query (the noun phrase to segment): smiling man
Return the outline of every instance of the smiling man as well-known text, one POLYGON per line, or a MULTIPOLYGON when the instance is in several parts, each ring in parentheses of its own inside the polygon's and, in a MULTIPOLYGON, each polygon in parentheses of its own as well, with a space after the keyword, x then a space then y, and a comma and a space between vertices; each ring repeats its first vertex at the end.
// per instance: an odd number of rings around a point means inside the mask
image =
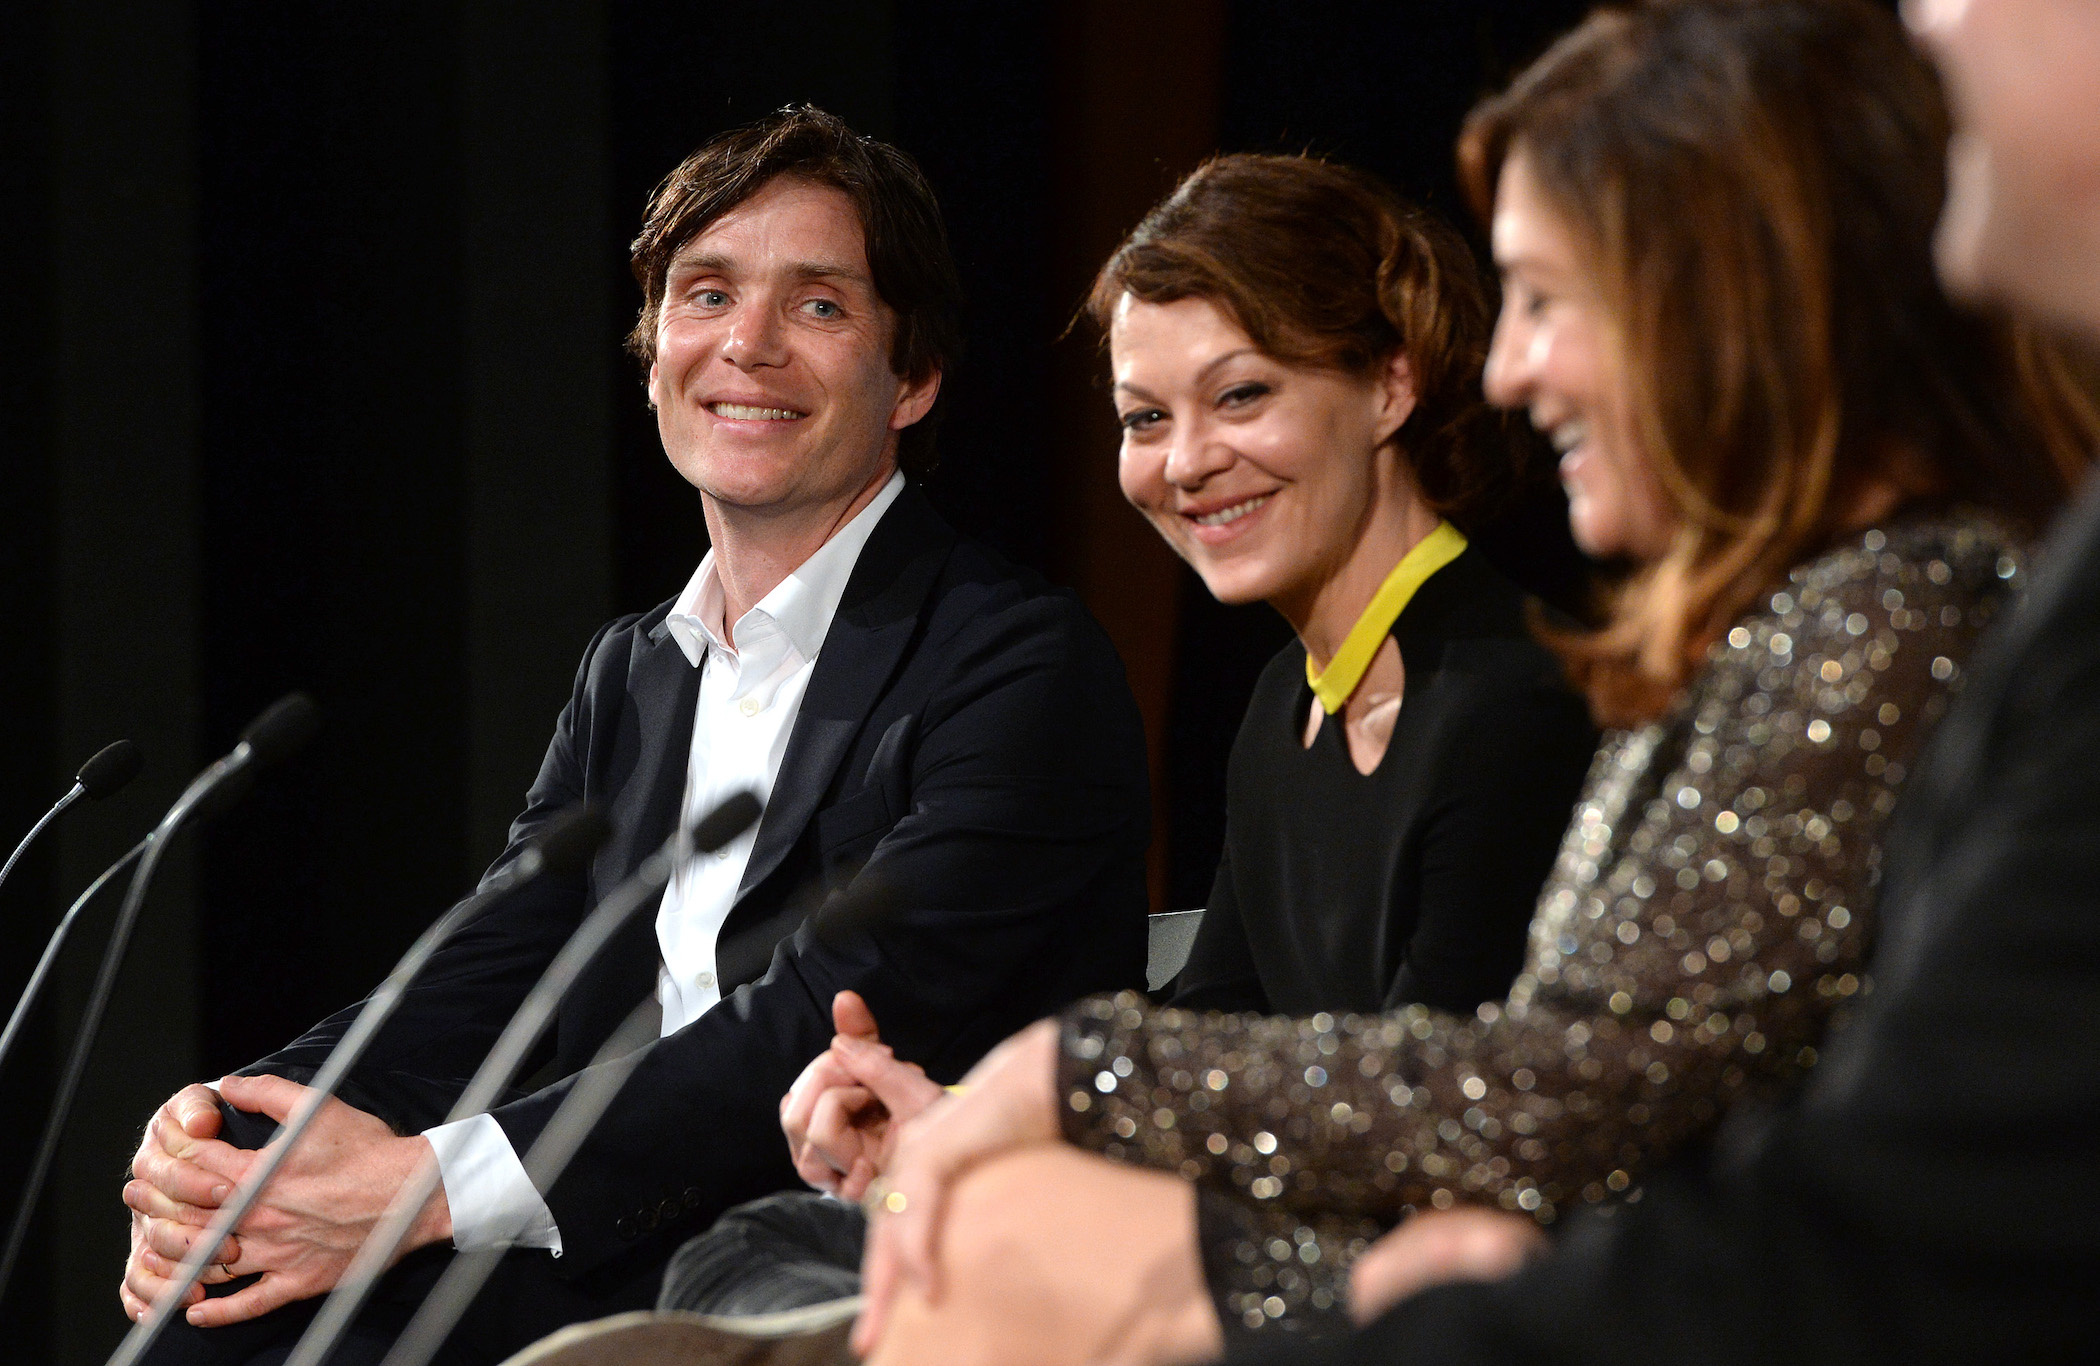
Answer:
MULTIPOLYGON (((932 192, 909 158, 806 106, 711 141, 660 185, 631 255, 645 301, 632 336, 667 455, 699 496, 712 548, 676 600, 608 625, 591 644, 500 869, 556 814, 584 800, 609 813, 616 833, 583 877, 540 880, 450 943, 220 1256, 210 1286, 155 1348, 157 1362, 280 1360, 394 1192, 433 1155, 443 1178, 398 1262, 335 1361, 378 1361, 453 1249, 513 1249, 452 1345, 460 1360, 495 1360, 561 1324, 652 1303, 668 1254, 727 1207, 797 1183, 778 1134, 777 1100, 832 1036, 832 998, 851 988, 878 1010, 898 1050, 949 1080, 1016 1027, 1081 994, 1141 981, 1145 938, 1142 859, 1148 818, 1141 726, 1110 644, 1075 600, 955 535, 909 478, 932 467, 933 414, 960 341, 958 288, 932 192), (748 787, 768 803, 757 831, 677 872, 657 908, 603 954, 563 1008, 546 1074, 563 1079, 459 1124, 439 1122, 506 1019, 585 913, 687 818, 748 787), (662 1034, 560 1181, 536 1190, 519 1161, 590 1058, 635 1004, 654 992, 662 1034), (866 876, 888 890, 883 919, 820 941, 808 921, 825 894, 866 876)), ((139 1316, 348 1024, 346 1011, 236 1077, 179 1092, 152 1119, 125 1190, 135 1233, 120 1297, 139 1316)))

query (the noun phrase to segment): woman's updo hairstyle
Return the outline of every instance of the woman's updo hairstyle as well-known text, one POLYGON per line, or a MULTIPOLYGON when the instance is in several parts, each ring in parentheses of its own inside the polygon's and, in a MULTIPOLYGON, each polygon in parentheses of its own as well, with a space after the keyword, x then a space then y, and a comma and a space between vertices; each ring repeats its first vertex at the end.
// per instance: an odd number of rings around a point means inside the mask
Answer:
POLYGON ((1109 259, 1094 281, 1085 309, 1105 333, 1123 294, 1158 305, 1186 298, 1205 298, 1230 316, 1264 354, 1285 364, 1320 367, 1367 378, 1403 352, 1411 369, 1417 404, 1395 437, 1428 503, 1463 526, 1486 514, 1515 481, 1518 460, 1480 396, 1480 379, 1491 329, 1487 302, 1472 254, 1456 231, 1405 201, 1374 176, 1309 156, 1236 154, 1212 158, 1184 179, 1170 196, 1150 212, 1109 259))

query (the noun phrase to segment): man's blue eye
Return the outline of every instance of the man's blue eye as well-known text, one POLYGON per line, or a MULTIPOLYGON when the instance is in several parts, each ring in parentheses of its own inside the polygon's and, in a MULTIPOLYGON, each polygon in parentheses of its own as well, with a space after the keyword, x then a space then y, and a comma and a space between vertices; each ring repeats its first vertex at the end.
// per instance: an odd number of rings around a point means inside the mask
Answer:
POLYGON ((833 301, 820 299, 811 301, 809 306, 816 316, 826 319, 836 318, 842 314, 838 304, 833 301))
POLYGON ((726 294, 722 291, 713 289, 699 291, 698 300, 705 307, 718 307, 726 302, 726 294))

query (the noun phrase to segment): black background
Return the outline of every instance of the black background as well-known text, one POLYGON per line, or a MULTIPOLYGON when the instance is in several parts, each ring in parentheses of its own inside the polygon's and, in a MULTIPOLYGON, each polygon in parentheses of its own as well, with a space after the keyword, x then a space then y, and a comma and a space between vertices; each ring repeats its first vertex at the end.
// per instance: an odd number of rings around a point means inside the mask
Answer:
MULTIPOLYGON (((0 1310, 8 1360, 95 1363, 122 1331, 114 1290, 125 1239, 117 1192, 140 1122, 179 1084, 238 1065, 361 993, 497 851, 593 627, 676 592, 704 548, 695 496, 664 463, 633 366, 618 347, 638 300, 624 258, 649 187, 704 137, 791 100, 812 100, 918 156, 941 195, 970 298, 971 353, 950 383, 936 498, 959 525, 1083 591, 1122 647, 1151 724, 1161 809, 1153 888, 1161 905, 1200 905, 1216 854, 1223 759, 1254 672, 1286 635, 1268 609, 1220 609, 1114 498, 1111 434, 1091 335, 1059 337, 1113 237, 1209 149, 1318 150, 1376 170, 1459 221, 1449 153, 1463 112, 1580 14, 1581 5, 1537 0, 1433 0, 1372 6, 1269 0, 1111 4, 820 3, 700 6, 641 0, 564 4, 47 0, 0 8, 0 592, 0 841, 10 846, 95 747, 129 733, 150 749, 149 777, 107 806, 76 809, 0 893, 0 990, 10 1002, 56 914, 266 702, 296 686, 320 699, 327 723, 314 748, 175 860, 155 893, 21 1272, 0 1310)), ((2 1091, 0 1171, 25 1168, 110 908, 91 916, 2 1091)), ((1567 603, 1580 592, 1556 494, 1547 483, 1484 540, 1520 580, 1567 603)))

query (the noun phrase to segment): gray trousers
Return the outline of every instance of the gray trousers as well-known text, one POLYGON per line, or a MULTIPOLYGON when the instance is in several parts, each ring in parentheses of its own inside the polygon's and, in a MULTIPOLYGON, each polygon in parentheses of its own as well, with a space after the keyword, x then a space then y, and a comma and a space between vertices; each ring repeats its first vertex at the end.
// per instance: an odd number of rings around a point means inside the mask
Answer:
POLYGON ((682 1245, 666 1269, 657 1308, 715 1315, 755 1315, 807 1307, 859 1294, 862 1250, 867 1224, 859 1206, 810 1192, 788 1192, 767 1197, 728 1210, 708 1230, 682 1245))

